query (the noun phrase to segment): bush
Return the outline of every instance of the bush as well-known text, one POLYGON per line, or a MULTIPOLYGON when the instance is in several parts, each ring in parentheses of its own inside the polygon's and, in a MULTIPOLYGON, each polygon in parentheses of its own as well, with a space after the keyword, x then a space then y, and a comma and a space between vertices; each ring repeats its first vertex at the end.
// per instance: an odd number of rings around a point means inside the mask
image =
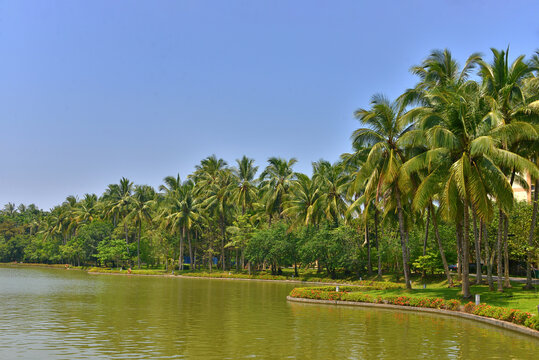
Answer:
POLYGON ((419 297, 397 296, 381 296, 373 297, 372 295, 362 292, 362 288, 354 287, 341 287, 339 292, 335 292, 335 287, 306 287, 304 288, 294 288, 290 294, 291 297, 312 299, 331 300, 337 300, 361 302, 374 303, 380 303, 404 306, 409 306, 440 309, 457 310, 460 306, 460 301, 456 300, 447 300, 440 298, 419 297))
MULTIPOLYGON (((459 311, 461 306, 461 302, 455 299, 447 300, 441 298, 398 296, 381 296, 373 297, 372 295, 362 292, 362 288, 346 286, 341 288, 339 292, 335 292, 335 287, 314 287, 294 288, 290 294, 291 297, 312 299, 329 300, 338 300, 371 303, 378 303, 425 308, 444 309, 448 310, 459 311)), ((472 301, 463 306, 464 312, 480 316, 501 320, 528 327, 535 330, 539 330, 539 318, 528 312, 524 312, 520 310, 493 306, 485 304, 475 305, 472 301)))
POLYGON ((526 326, 535 330, 539 330, 539 318, 528 312, 524 312, 519 310, 493 306, 485 304, 476 305, 471 302, 464 305, 464 311, 472 314, 496 319, 511 322, 520 325, 526 326))

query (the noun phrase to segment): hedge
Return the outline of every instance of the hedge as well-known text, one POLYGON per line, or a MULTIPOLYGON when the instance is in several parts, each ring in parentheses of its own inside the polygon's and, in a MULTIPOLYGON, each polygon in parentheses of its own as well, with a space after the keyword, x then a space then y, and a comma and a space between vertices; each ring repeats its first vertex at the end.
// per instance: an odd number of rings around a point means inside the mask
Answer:
POLYGON ((539 317, 528 312, 524 312, 520 310, 493 306, 485 304, 476 305, 470 302, 463 306, 459 300, 452 299, 448 300, 442 298, 422 297, 396 296, 385 296, 379 295, 375 296, 362 292, 360 288, 348 287, 341 287, 339 292, 335 291, 335 287, 302 287, 304 288, 294 288, 290 294, 291 297, 321 300, 333 300, 374 303, 426 308, 443 309, 457 311, 462 311, 476 315, 510 322, 515 324, 522 325, 535 330, 539 330, 539 317))
POLYGON ((531 328, 535 330, 539 330, 539 318, 528 312, 524 312, 520 310, 494 306, 483 304, 475 305, 472 301, 464 305, 463 310, 468 313, 510 322, 531 328))

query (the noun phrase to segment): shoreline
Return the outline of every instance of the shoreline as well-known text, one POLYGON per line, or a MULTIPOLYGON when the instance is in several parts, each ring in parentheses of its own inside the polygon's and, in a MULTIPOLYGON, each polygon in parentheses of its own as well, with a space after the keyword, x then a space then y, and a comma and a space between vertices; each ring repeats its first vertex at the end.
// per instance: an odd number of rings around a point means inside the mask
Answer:
POLYGON ((274 279, 243 278, 235 277, 224 277, 200 276, 177 274, 140 274, 134 273, 128 274, 127 271, 119 272, 105 272, 85 271, 91 275, 104 275, 127 276, 137 276, 160 277, 176 278, 195 279, 227 280, 250 281, 272 282, 296 284, 315 285, 343 286, 352 286, 361 287, 361 285, 350 283, 340 283, 322 282, 308 281, 296 280, 274 279))
POLYGON ((455 311, 442 309, 426 308, 388 304, 384 304, 337 300, 328 300, 310 299, 287 296, 286 301, 302 303, 351 306, 366 307, 381 308, 414 312, 423 312, 434 313, 440 315, 458 317, 481 322, 494 326, 528 335, 539 340, 539 332, 530 328, 505 321, 481 316, 459 311, 455 311))

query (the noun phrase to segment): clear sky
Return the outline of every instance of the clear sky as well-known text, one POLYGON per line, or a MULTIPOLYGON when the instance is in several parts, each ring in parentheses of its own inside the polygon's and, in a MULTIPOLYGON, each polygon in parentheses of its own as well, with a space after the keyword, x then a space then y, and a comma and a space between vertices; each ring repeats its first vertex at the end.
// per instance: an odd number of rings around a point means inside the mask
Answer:
POLYGON ((322 158, 333 161, 350 149, 350 133, 358 126, 352 112, 367 105, 372 94, 381 92, 393 98, 416 83, 408 68, 421 62, 433 49, 449 48, 461 63, 473 52, 481 52, 490 60, 490 47, 503 48, 510 44, 510 55, 530 54, 539 47, 539 1, 450 0, 442 1, 299 1, 263 0, 165 1, 72 0, 54 1, 0 0, 0 203, 34 203, 45 210, 63 201, 68 194, 102 193, 107 185, 125 176, 135 182, 158 186, 164 176, 179 173, 184 179, 204 157, 215 154, 232 164, 244 154, 255 159, 262 169, 269 156, 297 157, 297 171, 311 173, 311 162, 322 158))

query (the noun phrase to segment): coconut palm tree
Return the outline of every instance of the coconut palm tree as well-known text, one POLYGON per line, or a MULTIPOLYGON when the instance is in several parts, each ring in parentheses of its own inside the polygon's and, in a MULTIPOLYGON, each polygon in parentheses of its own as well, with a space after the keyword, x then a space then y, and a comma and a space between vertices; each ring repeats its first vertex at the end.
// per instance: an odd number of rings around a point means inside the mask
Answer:
POLYGON ((230 216, 233 209, 233 200, 232 191, 236 186, 236 180, 227 164, 223 159, 219 159, 213 155, 201 161, 201 164, 196 166, 196 170, 192 177, 196 183, 195 192, 196 196, 200 199, 200 206, 212 216, 216 221, 220 230, 221 236, 221 263, 223 270, 226 270, 226 254, 225 245, 227 244, 226 237, 226 228, 229 223, 230 216))
POLYGON ((529 170, 536 171, 533 164, 519 155, 506 150, 501 145, 504 139, 508 144, 523 136, 523 132, 504 126, 499 126, 493 118, 488 116, 485 102, 481 96, 479 84, 473 81, 462 81, 449 88, 433 86, 427 89, 422 95, 428 105, 417 112, 422 117, 418 125, 428 145, 428 150, 410 159, 401 169, 408 174, 427 169, 431 172, 422 181, 416 191, 413 204, 416 209, 428 207, 437 193, 441 212, 444 216, 457 224, 457 233, 460 238, 462 253, 462 292, 464 297, 470 297, 468 271, 469 248, 470 208, 481 220, 488 221, 494 216, 491 198, 495 199, 500 209, 509 209, 512 204, 512 189, 501 168, 513 168, 519 171, 529 170))
POLYGON ((325 216, 329 223, 337 228, 347 209, 346 196, 349 183, 349 177, 345 170, 345 165, 338 163, 333 165, 327 161, 321 160, 313 163, 313 181, 315 185, 320 191, 322 205, 325 216))
POLYGON ((4 209, 3 212, 8 215, 8 216, 13 217, 13 216, 17 211, 16 207, 14 203, 8 202, 8 203, 4 205, 4 209))
POLYGON ((262 201, 265 206, 265 211, 269 218, 269 224, 271 225, 273 215, 277 213, 278 218, 282 218, 283 205, 286 200, 287 195, 292 182, 296 178, 292 168, 297 161, 294 157, 288 160, 282 158, 272 157, 268 159, 268 165, 261 174, 259 179, 262 196, 262 201))
POLYGON ((75 208, 74 212, 77 222, 82 223, 89 223, 93 221, 98 217, 98 213, 97 204, 98 202, 97 195, 93 194, 85 194, 84 198, 78 203, 76 208, 75 208))
POLYGON ((119 184, 110 184, 104 194, 103 199, 105 203, 105 211, 106 216, 113 219, 114 227, 118 224, 121 219, 123 222, 127 252, 129 255, 129 234, 128 223, 126 220, 127 215, 130 213, 132 204, 133 183, 125 177, 120 179, 119 184))
POLYGON ((292 221, 292 227, 317 225, 321 216, 321 206, 322 202, 321 197, 321 192, 317 184, 306 175, 301 173, 296 173, 297 178, 292 184, 289 190, 289 195, 284 205, 283 215, 288 216, 292 221))
POLYGON ((242 215, 245 215, 246 208, 253 209, 253 204, 257 198, 257 190, 255 181, 255 177, 258 167, 254 165, 254 159, 250 159, 244 156, 240 159, 236 160, 237 164, 237 168, 232 169, 233 173, 237 178, 238 186, 233 190, 232 194, 237 205, 241 207, 242 215))
MULTIPOLYGON (((167 189, 163 203, 162 211, 159 217, 162 221, 163 226, 173 233, 179 234, 180 239, 179 264, 180 270, 183 270, 183 256, 184 240, 187 236, 191 266, 194 262, 193 249, 191 241, 191 231, 199 217, 198 213, 199 207, 198 201, 195 195, 195 185, 190 179, 182 183, 179 177, 173 182, 174 186, 169 181, 166 188, 162 186, 161 188, 167 189)), ((167 177, 164 182, 171 178, 167 177)))
POLYGON ((365 126, 354 131, 352 138, 353 142, 359 147, 370 147, 369 154, 363 166, 357 176, 358 183, 368 182, 367 187, 376 188, 379 194, 384 194, 383 198, 386 199, 385 211, 396 210, 398 216, 405 282, 407 288, 411 289, 409 262, 408 233, 408 227, 406 223, 404 204, 409 186, 407 183, 408 179, 401 177, 400 167, 407 160, 404 150, 398 143, 400 138, 411 129, 410 118, 405 116, 404 108, 395 102, 391 102, 382 95, 375 95, 371 100, 371 109, 360 109, 355 112, 356 118, 365 126))
POLYGON ((137 266, 139 270, 141 266, 140 255, 140 244, 142 229, 142 225, 144 221, 151 222, 152 216, 152 209, 156 203, 156 195, 155 191, 151 186, 145 185, 135 185, 134 192, 131 200, 132 204, 130 212, 126 215, 126 220, 134 222, 137 232, 137 266))
MULTIPOLYGON (((484 97, 490 106, 490 116, 500 124, 509 125, 515 120, 515 114, 526 103, 525 80, 537 69, 533 66, 524 60, 525 56, 520 54, 510 65, 508 56, 509 48, 505 51, 492 48, 493 60, 491 64, 484 61, 479 61, 480 67, 480 73, 483 79, 484 97)), ((504 228, 500 228, 503 233, 498 235, 500 239, 503 239, 504 257, 504 264, 503 268, 505 280, 504 287, 510 287, 509 276, 509 262, 507 238, 508 219, 507 212, 499 211, 499 220, 504 228)), ((515 168, 502 168, 510 180, 512 186, 517 173, 515 168)), ((502 141, 503 148, 514 152, 518 151, 518 141, 513 142, 511 149, 503 138, 502 141)), ((499 269, 503 267, 498 263, 499 269)))

